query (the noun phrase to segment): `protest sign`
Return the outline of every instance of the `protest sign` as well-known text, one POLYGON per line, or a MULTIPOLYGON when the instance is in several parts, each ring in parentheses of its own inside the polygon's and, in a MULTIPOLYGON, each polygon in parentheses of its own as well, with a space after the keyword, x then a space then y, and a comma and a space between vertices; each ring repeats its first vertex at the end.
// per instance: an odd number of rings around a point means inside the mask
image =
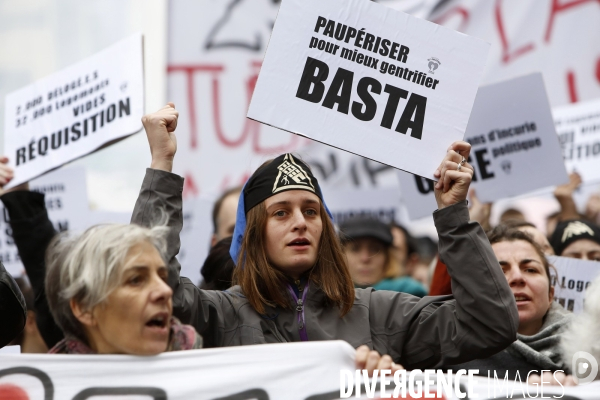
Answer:
MULTIPOLYGON (((475 171, 472 184, 481 202, 490 202, 527 193, 542 188, 569 182, 564 164, 541 74, 535 73, 495 84, 481 87, 477 95, 464 139, 472 145, 469 161, 475 171)), ((404 172, 398 172, 402 195, 408 208, 411 218, 416 219, 431 214, 437 207, 433 191, 433 182, 404 172)))
POLYGON ((195 0, 170 0, 168 10, 168 99, 174 102, 180 113, 177 132, 178 149, 173 172, 185 177, 184 196, 188 198, 203 195, 217 196, 226 189, 242 184, 261 163, 282 153, 298 151, 308 140, 247 119, 246 115, 280 2, 269 0, 237 0, 233 1, 195 0))
POLYGON ((129 224, 131 219, 131 212, 119 212, 99 210, 90 210, 88 214, 87 225, 88 227, 99 224, 107 224, 111 223, 122 224, 129 224))
POLYGON ((591 183, 600 181, 600 141, 600 99, 558 107, 553 109, 556 127, 563 153, 565 164, 569 172, 576 172, 580 174, 584 183, 591 183))
POLYGON ((333 216, 335 224, 341 224, 347 219, 358 216, 366 216, 378 219, 385 223, 397 222, 401 214, 400 193, 398 189, 382 189, 362 190, 342 189, 328 192, 326 196, 327 205, 333 216))
POLYGON ((4 151, 10 160, 9 165, 15 169, 15 177, 10 186, 29 181, 42 174, 126 137, 142 129, 141 119, 144 109, 142 35, 136 34, 80 62, 6 96, 5 110, 4 151))
POLYGON ((586 290, 591 283, 600 273, 600 265, 598 262, 557 256, 548 256, 549 262, 557 269, 557 276, 553 276, 552 283, 555 289, 554 297, 556 301, 566 309, 575 313, 583 312, 585 294, 586 290))
POLYGON ((281 5, 248 112, 250 118, 413 173, 430 178, 451 143, 463 137, 484 65, 489 45, 478 39, 462 35, 428 22, 365 0, 333 0, 325 2, 314 0, 288 0, 281 5))
MULTIPOLYGON (((83 167, 73 167, 60 169, 30 182, 30 190, 45 194, 46 207, 50 219, 53 223, 56 230, 60 232, 67 230, 81 230, 87 227, 89 211, 85 171, 83 167)), ((10 226, 8 212, 0 201, 0 211, 3 217, 0 223, 0 259, 9 273, 14 276, 20 276, 25 271, 12 238, 12 231, 10 226)))
POLYGON ((385 385, 380 378, 365 379, 362 371, 355 371, 355 351, 348 343, 340 341, 276 344, 181 351, 141 357, 121 355, 5 354, 1 355, 0 372, 0 398, 60 400, 83 400, 93 398, 113 398, 169 400, 251 400, 287 399, 292 400, 333 400, 343 398, 388 398, 395 392, 405 398, 437 398, 451 400, 462 398, 492 399, 533 398, 597 399, 599 382, 573 387, 543 384, 526 384, 527 376, 512 381, 500 376, 481 377, 473 376, 476 370, 461 370, 454 375, 441 370, 411 371, 402 370, 393 378, 388 373, 385 385), (442 395, 436 396, 439 384, 442 395))
POLYGON ((214 199, 205 197, 198 198, 184 201, 183 208, 183 227, 180 234, 181 242, 181 248, 177 257, 181 265, 180 275, 188 278, 195 284, 199 284, 202 279, 200 271, 207 256, 210 250, 211 238, 213 232, 212 211, 214 199))
POLYGON ((152 357, 141 357, 117 355, 3 355, 0 368, 0 399, 10 389, 28 399, 84 399, 116 395, 138 398, 180 400, 225 399, 335 399, 340 394, 340 370, 354 370, 354 350, 348 343, 340 341, 261 345, 171 352, 152 357), (53 389, 54 396, 48 393, 53 389))
POLYGON ((431 21, 470 35, 474 35, 492 43, 483 77, 483 83, 487 84, 534 72, 541 72, 544 76, 551 105, 555 106, 589 100, 600 97, 599 50, 598 37, 600 33, 600 9, 595 1, 540 0, 535 3, 520 1, 453 0, 442 2, 418 2, 431 10, 426 18, 431 21))

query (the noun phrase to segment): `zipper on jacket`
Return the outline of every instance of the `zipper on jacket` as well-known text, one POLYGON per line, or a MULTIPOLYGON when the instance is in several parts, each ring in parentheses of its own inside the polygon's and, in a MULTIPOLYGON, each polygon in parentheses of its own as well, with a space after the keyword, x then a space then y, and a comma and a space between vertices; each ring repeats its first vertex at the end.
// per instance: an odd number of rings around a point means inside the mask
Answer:
POLYGON ((306 329, 305 318, 304 305, 306 298, 309 285, 308 280, 306 284, 302 290, 299 285, 299 293, 302 293, 302 298, 300 299, 296 295, 293 289, 289 283, 288 288, 293 298, 296 302, 297 320, 300 337, 302 341, 308 341, 306 329))

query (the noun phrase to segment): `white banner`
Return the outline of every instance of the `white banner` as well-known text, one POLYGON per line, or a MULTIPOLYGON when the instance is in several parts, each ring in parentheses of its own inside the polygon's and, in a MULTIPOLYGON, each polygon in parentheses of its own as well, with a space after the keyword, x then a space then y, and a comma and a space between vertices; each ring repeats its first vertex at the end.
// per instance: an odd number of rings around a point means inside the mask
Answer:
POLYGON ((579 313, 583 311, 585 294, 586 290, 591 283, 600 273, 600 267, 598 262, 557 256, 548 256, 549 261, 556 269, 558 274, 553 281, 553 285, 555 289, 555 300, 566 309, 575 313, 579 313))
POLYGON ((287 134, 245 118, 280 2, 268 0, 238 0, 234 1, 194 0, 171 0, 169 7, 168 100, 174 102, 180 113, 178 124, 178 149, 173 172, 185 177, 184 196, 188 198, 202 195, 217 196, 226 189, 243 184, 252 172, 264 161, 282 153, 296 151, 309 141, 292 134, 287 134))
POLYGON ((144 112, 143 65, 142 34, 136 34, 82 61, 6 96, 4 142, 5 153, 10 159, 9 165, 15 169, 15 177, 10 186, 29 181, 42 174, 126 137, 142 129, 141 118, 144 112))
POLYGON ((313 139, 422 176, 431 177, 450 143, 462 139, 483 69, 489 45, 478 39, 461 35, 425 21, 365 0, 333 0, 325 2, 314 0, 288 0, 282 3, 248 113, 249 118, 313 139))
POLYGON ((573 102, 589 100, 600 97, 600 8, 595 0, 544 0, 530 1, 508 0, 448 0, 437 4, 428 19, 434 22, 470 35, 478 37, 492 43, 483 78, 483 84, 492 83, 535 72, 542 72, 547 86, 551 106, 558 106, 573 102))
MULTIPOLYGON (((472 144, 472 148, 469 162, 475 169, 472 186, 476 189, 480 202, 493 202, 500 199, 524 194, 540 188, 566 183, 568 179, 545 90, 541 74, 537 73, 495 84, 481 87, 478 92, 464 139, 472 144)), ((429 214, 437 208, 431 181, 403 172, 399 172, 402 194, 412 219, 417 219, 429 214)))
POLYGON ((140 357, 121 355, 0 354, 0 399, 55 400, 83 400, 101 398, 164 400, 280 400, 333 400, 341 398, 389 398, 395 393, 407 399, 436 398, 451 400, 462 398, 492 399, 559 398, 588 400, 597 399, 600 381, 576 387, 550 386, 546 380, 543 384, 527 385, 527 376, 519 377, 516 381, 504 380, 504 376, 477 377, 465 369, 456 374, 445 374, 442 370, 412 371, 401 371, 394 377, 387 375, 386 384, 382 385, 381 379, 364 379, 363 371, 355 371, 354 361, 355 351, 348 343, 341 341, 276 344, 172 352, 150 357, 140 357), (436 396, 439 384, 441 397, 436 396))
POLYGON ((580 174, 584 183, 591 183, 600 181, 600 99, 554 108, 553 113, 557 130, 563 150, 564 160, 569 172, 575 171, 580 174))
MULTIPOLYGON (((43 176, 30 182, 30 190, 45 193, 45 201, 49 217, 57 231, 73 230, 78 231, 87 227, 89 212, 85 171, 83 167, 72 167, 58 170, 43 176)), ((0 223, 0 259, 9 273, 14 276, 21 276, 24 272, 24 268, 21 262, 17 249, 11 236, 12 232, 9 223, 8 213, 0 201, 0 211, 3 217, 0 223)))
POLYGON ((250 346, 185 351, 166 353, 152 357, 140 357, 116 355, 2 355, 0 361, 0 399, 3 392, 20 394, 22 399, 41 399, 81 400, 99 397, 109 397, 163 400, 216 399, 242 400, 295 399, 335 399, 340 394, 340 370, 354 370, 354 350, 348 343, 340 341, 317 342, 250 346))

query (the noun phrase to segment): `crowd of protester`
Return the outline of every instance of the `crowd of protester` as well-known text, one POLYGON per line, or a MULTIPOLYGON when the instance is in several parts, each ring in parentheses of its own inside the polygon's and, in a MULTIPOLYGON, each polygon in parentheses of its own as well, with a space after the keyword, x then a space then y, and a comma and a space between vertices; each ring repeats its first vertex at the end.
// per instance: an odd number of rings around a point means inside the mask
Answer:
MULTIPOLYGON (((471 146, 463 141, 452 144, 437 170, 435 223, 439 242, 413 237, 408 228, 365 217, 349 218, 336 227, 325 202, 326 197, 307 164, 293 154, 283 154, 259 166, 244 186, 227 190, 216 202, 212 213, 213 231, 208 258, 197 261, 204 280, 198 285, 181 275, 177 256, 181 240, 183 178, 171 172, 176 150, 175 132, 179 114, 171 104, 142 118, 152 156, 129 225, 110 224, 93 226, 81 234, 57 233, 48 217, 43 194, 29 191, 26 184, 3 192, 0 198, 7 209, 14 240, 28 276, 14 280, 0 265, 0 314, 3 321, 0 345, 19 344, 22 352, 152 355, 168 351, 253 344, 342 339, 356 348, 357 368, 409 368, 478 369, 482 375, 495 370, 499 376, 527 377, 531 371, 565 371, 560 377, 562 384, 576 384, 570 370, 571 356, 582 349, 600 358, 600 280, 588 287, 585 313, 575 317, 554 300, 553 276, 557 274, 545 255, 600 261, 600 195, 592 196, 584 213, 579 214, 572 196, 582 179, 576 174, 554 192, 561 210, 547 218, 546 235, 515 209, 505 211, 496 227, 490 226, 491 204, 482 204, 469 188, 474 171, 467 161, 471 146)), ((4 157, 0 162, 0 185, 4 185, 13 177, 4 157)))

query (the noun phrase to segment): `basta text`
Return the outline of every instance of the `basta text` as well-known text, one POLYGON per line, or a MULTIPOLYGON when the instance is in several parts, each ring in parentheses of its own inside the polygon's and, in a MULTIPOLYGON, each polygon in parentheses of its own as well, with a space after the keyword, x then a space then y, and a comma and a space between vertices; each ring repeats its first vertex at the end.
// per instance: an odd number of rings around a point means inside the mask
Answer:
POLYGON ((358 101, 351 101, 354 77, 354 72, 342 68, 338 68, 328 88, 325 83, 329 75, 330 68, 325 62, 308 57, 297 90, 296 97, 314 103, 322 103, 323 107, 332 109, 337 105, 337 111, 348 115, 350 111, 355 118, 362 121, 372 121, 376 115, 378 104, 372 94, 380 95, 382 90, 388 94, 384 112, 380 124, 384 128, 391 129, 401 99, 408 99, 395 130, 400 133, 406 134, 410 128, 410 137, 422 140, 422 135, 427 101, 426 97, 410 92, 386 83, 384 88, 379 81, 371 77, 364 77, 360 79, 356 87, 356 92, 362 103, 358 101))

